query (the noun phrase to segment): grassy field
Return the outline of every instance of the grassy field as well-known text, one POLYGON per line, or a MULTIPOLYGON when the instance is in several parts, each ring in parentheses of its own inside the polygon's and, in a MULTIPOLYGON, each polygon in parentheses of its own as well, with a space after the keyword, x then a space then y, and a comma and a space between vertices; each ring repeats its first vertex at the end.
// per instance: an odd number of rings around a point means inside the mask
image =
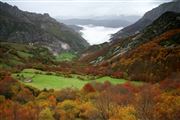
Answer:
MULTIPOLYGON (((64 75, 57 75, 54 73, 49 73, 49 74, 45 72, 37 70, 31 69, 26 69, 19 73, 18 74, 18 75, 22 75, 26 78, 32 77, 33 76, 32 80, 34 80, 30 83, 27 83, 23 82, 24 84, 32 86, 40 89, 44 89, 45 88, 50 89, 52 88, 58 90, 56 89, 60 89, 70 87, 78 88, 79 89, 83 87, 86 83, 95 82, 99 82, 104 83, 102 82, 108 81, 112 83, 113 84, 122 84, 126 82, 127 82, 127 80, 121 79, 117 79, 109 77, 108 76, 95 79, 96 80, 90 80, 91 77, 88 76, 72 75, 72 78, 68 78, 63 76, 64 75), (79 79, 79 77, 83 78, 83 80, 79 79)), ((139 84, 139 82, 132 82, 135 84, 139 84)), ((17 76, 17 74, 14 74, 14 76, 17 76)))
POLYGON ((70 52, 66 52, 62 53, 56 56, 56 61, 70 61, 75 58, 76 58, 76 55, 74 53, 70 52))

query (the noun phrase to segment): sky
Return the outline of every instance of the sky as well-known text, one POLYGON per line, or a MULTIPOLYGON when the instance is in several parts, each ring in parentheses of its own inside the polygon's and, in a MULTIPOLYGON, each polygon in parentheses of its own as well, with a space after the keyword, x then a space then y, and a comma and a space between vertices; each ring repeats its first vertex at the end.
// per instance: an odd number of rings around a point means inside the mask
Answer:
POLYGON ((0 1, 9 3, 9 4, 18 6, 21 10, 39 13, 49 13, 51 17, 56 17, 58 16, 64 18, 89 18, 103 16, 118 16, 125 15, 129 16, 134 15, 141 16, 146 12, 159 5, 165 2, 168 2, 172 0, 0 0, 0 1))

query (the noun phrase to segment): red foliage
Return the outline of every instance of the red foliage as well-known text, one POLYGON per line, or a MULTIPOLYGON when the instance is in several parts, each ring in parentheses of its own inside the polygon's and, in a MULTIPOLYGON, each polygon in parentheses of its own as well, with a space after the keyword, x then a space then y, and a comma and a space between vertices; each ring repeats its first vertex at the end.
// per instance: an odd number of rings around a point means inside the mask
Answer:
POLYGON ((129 82, 127 82, 121 86, 129 91, 129 92, 136 93, 140 90, 134 85, 129 82))
POLYGON ((12 78, 12 77, 8 75, 9 76, 5 76, 4 79, 3 78, 0 82, 0 94, 5 96, 7 98, 11 98, 14 93, 13 93, 11 89, 13 89, 10 87, 18 82, 12 78))
POLYGON ((83 88, 84 91, 89 92, 95 92, 95 90, 93 86, 89 83, 87 83, 83 88))
POLYGON ((180 88, 180 82, 175 80, 165 80, 161 82, 160 83, 160 88, 164 90, 171 90, 180 88))
POLYGON ((112 77, 119 78, 123 78, 124 76, 123 72, 119 71, 114 72, 112 73, 112 77))

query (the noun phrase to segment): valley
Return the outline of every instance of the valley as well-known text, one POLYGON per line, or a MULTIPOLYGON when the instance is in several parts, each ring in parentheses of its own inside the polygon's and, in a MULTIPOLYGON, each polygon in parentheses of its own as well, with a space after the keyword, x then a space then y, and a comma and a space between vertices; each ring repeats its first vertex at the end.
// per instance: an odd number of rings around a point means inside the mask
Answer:
MULTIPOLYGON (((115 1, 111 2, 106 0, 106 8, 99 6, 101 1, 87 1, 90 6, 85 12, 95 11, 91 7, 95 4, 94 8, 98 7, 93 14, 89 17, 94 19, 73 19, 61 20, 59 17, 55 19, 47 13, 39 13, 24 11, 15 6, 10 2, 6 3, 0 1, 0 120, 179 120, 180 116, 180 33, 180 0, 167 1, 158 6, 147 12, 136 22, 139 17, 129 14, 139 8, 135 7, 128 11, 130 5, 139 4, 139 7, 154 5, 158 1, 138 2, 129 0, 127 1, 115 1), (118 16, 111 12, 119 5, 127 12, 127 15, 118 16), (110 8, 111 14, 109 17, 103 14, 107 13, 110 8), (92 16, 101 13, 101 17, 92 16), (112 6, 112 4, 117 4, 117 6, 112 6)), ((18 4, 26 5, 30 3, 32 8, 37 8, 32 4, 39 5, 38 8, 51 8, 52 12, 54 8, 60 8, 53 13, 59 13, 65 11, 64 4, 68 9, 70 5, 73 11, 71 15, 78 10, 78 16, 83 15, 83 9, 87 2, 78 1, 78 5, 71 0, 66 3, 61 1, 39 1, 35 2, 31 1, 22 1, 18 4), (78 9, 73 9, 79 5, 78 9)), ((67 9, 67 15, 72 10, 67 9)))
MULTIPOLYGON (((22 72, 13 74, 13 76, 21 81, 26 85, 32 86, 42 90, 45 89, 52 89, 59 90, 65 88, 72 88, 77 89, 75 88, 81 89, 85 84, 90 83, 95 84, 96 82, 103 83, 108 81, 109 82, 112 84, 123 84, 127 82, 127 80, 121 79, 112 78, 108 76, 98 77, 99 76, 85 75, 79 75, 75 74, 65 75, 67 74, 63 75, 62 73, 46 72, 38 70, 32 69, 24 69, 22 72), (32 77, 32 82, 28 83, 22 81, 29 78, 30 80, 32 77)), ((133 82, 131 83, 139 85, 142 83, 138 82, 133 82)))

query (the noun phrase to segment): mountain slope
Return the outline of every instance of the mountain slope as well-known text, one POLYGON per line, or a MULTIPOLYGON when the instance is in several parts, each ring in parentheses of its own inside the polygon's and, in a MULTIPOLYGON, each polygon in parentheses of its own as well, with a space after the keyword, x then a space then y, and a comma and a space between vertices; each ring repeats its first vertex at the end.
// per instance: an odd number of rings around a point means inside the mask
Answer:
POLYGON ((21 11, 17 7, 8 5, 9 4, 5 3, 0 2, 0 40, 6 42, 25 43, 36 44, 40 44, 48 48, 54 52, 60 52, 64 50, 80 51, 86 48, 86 47, 90 45, 76 32, 65 25, 56 21, 56 20, 52 18, 47 14, 39 14, 21 11))
POLYGON ((122 39, 117 40, 114 42, 109 43, 109 45, 104 47, 99 50, 92 53, 90 52, 85 54, 80 60, 83 61, 90 60, 88 62, 97 66, 97 69, 104 70, 102 69, 112 70, 115 72, 122 71, 129 75, 129 79, 133 80, 154 81, 159 81, 169 77, 173 76, 173 79, 179 79, 178 75, 180 72, 179 68, 180 68, 180 30, 180 13, 166 12, 156 20, 152 24, 148 26, 143 30, 139 34, 122 39))
POLYGON ((47 48, 40 46, 33 46, 24 44, 16 43, 1 42, 0 45, 0 68, 5 69, 14 67, 16 68, 20 68, 17 66, 26 66, 34 64, 37 66, 39 66, 41 64, 49 64, 53 63, 54 60, 55 62, 55 57, 53 55, 47 48))
POLYGON ((169 2, 170 3, 165 3, 156 8, 152 9, 152 10, 146 13, 145 14, 142 18, 135 23, 127 27, 126 27, 113 35, 111 39, 113 40, 124 37, 128 37, 129 36, 137 33, 144 29, 145 27, 149 25, 160 16, 164 13, 168 11, 176 12, 180 12, 180 1, 178 0, 177 1, 169 2))

